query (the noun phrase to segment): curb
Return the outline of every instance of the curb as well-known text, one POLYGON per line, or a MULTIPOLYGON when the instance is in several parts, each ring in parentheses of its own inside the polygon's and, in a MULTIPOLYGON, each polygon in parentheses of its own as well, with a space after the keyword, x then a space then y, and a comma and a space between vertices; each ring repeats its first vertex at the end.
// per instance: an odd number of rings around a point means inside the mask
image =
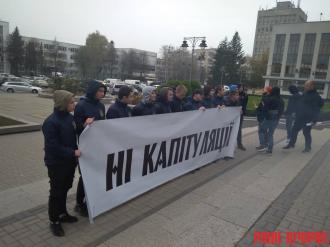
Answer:
POLYGON ((42 124, 40 124, 32 122, 28 122, 25 120, 17 118, 4 114, 1 113, 1 115, 7 118, 9 118, 22 123, 23 124, 17 125, 12 125, 8 126, 0 127, 0 135, 13 134, 26 132, 39 131, 41 130, 42 124))

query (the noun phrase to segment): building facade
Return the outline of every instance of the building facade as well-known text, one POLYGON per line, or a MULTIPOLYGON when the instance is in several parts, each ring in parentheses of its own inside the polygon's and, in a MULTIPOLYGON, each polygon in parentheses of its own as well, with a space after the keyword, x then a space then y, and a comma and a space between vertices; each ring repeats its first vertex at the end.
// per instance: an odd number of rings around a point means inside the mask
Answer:
POLYGON ((9 64, 7 60, 6 53, 7 40, 9 36, 9 24, 8 22, 0 21, 0 73, 9 73, 10 71, 9 64))
POLYGON ((116 48, 116 51, 118 59, 118 68, 116 69, 113 77, 125 79, 138 79, 143 78, 149 81, 156 81, 156 71, 157 57, 157 53, 149 51, 132 48, 116 48), (126 78, 129 76, 134 78, 126 78))
POLYGON ((55 68, 55 53, 58 55, 56 56, 57 62, 57 66, 56 70, 67 75, 75 75, 78 73, 78 69, 75 63, 73 58, 75 54, 81 46, 79 45, 69 43, 61 42, 54 40, 49 40, 31 37, 27 37, 23 36, 22 38, 25 46, 32 41, 36 43, 36 48, 42 51, 44 59, 44 65, 50 72, 54 72, 55 68))
POLYGON ((330 21, 324 21, 320 22, 309 22, 305 23, 280 25, 274 26, 271 42, 271 46, 265 79, 265 85, 279 86, 283 94, 288 94, 287 89, 289 85, 295 84, 302 90, 305 80, 312 80, 316 81, 317 89, 323 98, 330 98, 330 68, 329 64, 330 54, 330 21))
POLYGON ((259 56, 266 52, 269 52, 271 37, 274 25, 280 24, 299 23, 303 23, 307 21, 307 16, 304 11, 300 9, 299 4, 296 8, 292 2, 288 1, 282 2, 277 2, 277 6, 274 8, 266 10, 259 10, 258 15, 254 40, 253 57, 259 56))

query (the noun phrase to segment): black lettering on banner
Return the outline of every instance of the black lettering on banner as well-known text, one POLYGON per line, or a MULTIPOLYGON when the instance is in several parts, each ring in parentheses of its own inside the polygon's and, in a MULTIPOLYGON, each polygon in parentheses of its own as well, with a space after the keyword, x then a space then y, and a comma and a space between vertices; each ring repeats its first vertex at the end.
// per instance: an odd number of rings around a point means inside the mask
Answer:
POLYGON ((221 128, 221 132, 220 145, 219 151, 221 152, 223 145, 223 141, 225 137, 225 128, 223 128, 225 127, 221 128))
MULTIPOLYGON (((108 153, 107 160, 106 181, 106 191, 113 189, 113 175, 117 176, 116 177, 116 187, 122 186, 123 182, 123 173, 124 165, 125 151, 121 151, 119 152, 118 153, 118 160, 117 167, 114 163, 115 159, 115 153, 109 154, 108 153)), ((129 182, 130 180, 131 172, 132 154, 133 150, 129 149, 128 151, 127 149, 127 156, 125 168, 125 183, 129 182)))
POLYGON ((153 172, 157 171, 158 167, 158 166, 162 165, 162 168, 166 168, 166 141, 163 141, 161 144, 158 155, 156 163, 153 172))
POLYGON ((194 135, 194 153, 193 158, 195 157, 197 152, 200 141, 201 140, 202 132, 200 132, 198 137, 197 139, 197 135, 198 134, 194 135))
POLYGON ((214 150, 215 145, 215 141, 216 133, 217 129, 213 129, 210 134, 210 140, 209 145, 207 151, 208 152, 210 152, 214 150))
POLYGON ((221 143, 220 138, 221 138, 220 134, 221 128, 218 128, 217 130, 216 139, 215 150, 221 149, 221 143))
POLYGON ((168 165, 166 166, 170 166, 172 165, 172 161, 173 157, 174 146, 176 146, 174 158, 174 162, 173 165, 177 163, 178 161, 179 151, 181 138, 174 138, 176 139, 172 139, 170 145, 170 150, 169 154, 168 165))
POLYGON ((182 162, 183 160, 185 145, 186 139, 185 135, 182 139, 181 144, 180 154, 179 158, 179 162, 182 162))
POLYGON ((222 148, 226 146, 227 140, 229 137, 229 127, 227 127, 229 126, 225 127, 225 136, 224 140, 222 144, 222 148))
POLYGON ((197 134, 191 134, 193 135, 188 135, 187 137, 188 141, 186 151, 185 160, 188 160, 189 158, 191 143, 192 138, 195 136, 197 136, 197 134))
POLYGON ((148 167, 149 169, 149 173, 152 173, 153 171, 153 161, 152 157, 154 152, 157 145, 157 143, 154 143, 152 146, 151 151, 149 151, 150 149, 150 145, 146 145, 145 147, 144 154, 143 169, 142 176, 143 176, 147 175, 148 171, 148 167))
POLYGON ((209 131, 205 131, 202 144, 199 155, 201 155, 203 153, 205 154, 207 150, 208 143, 209 131))
POLYGON ((125 183, 130 182, 131 176, 131 171, 132 157, 133 149, 129 149, 128 151, 127 149, 126 165, 125 172, 125 183))
POLYGON ((228 139, 226 143, 226 146, 229 146, 229 143, 232 131, 233 127, 233 123, 230 123, 230 125, 229 130, 230 128, 229 133, 228 139))

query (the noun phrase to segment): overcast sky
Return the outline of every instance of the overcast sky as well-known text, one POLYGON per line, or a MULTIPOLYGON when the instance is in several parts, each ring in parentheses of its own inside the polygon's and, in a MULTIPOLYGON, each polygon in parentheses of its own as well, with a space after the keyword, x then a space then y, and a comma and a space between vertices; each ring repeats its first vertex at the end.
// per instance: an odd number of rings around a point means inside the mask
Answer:
MULTIPOLYGON (((244 46, 244 50, 248 55, 252 53, 257 14, 259 8, 273 8, 276 4, 276 0, 0 0, 0 19, 9 22, 11 32, 18 25, 21 35, 49 39, 56 37, 58 41, 83 45, 88 34, 97 30, 110 40, 114 40, 116 48, 138 48, 158 52, 162 45, 180 46, 184 36, 206 36, 208 47, 217 47, 218 43, 226 37, 231 38, 235 31, 239 32, 244 46)), ((308 21, 319 21, 321 11, 323 15, 322 20, 330 20, 330 0, 301 0, 301 7, 308 15, 308 21)))

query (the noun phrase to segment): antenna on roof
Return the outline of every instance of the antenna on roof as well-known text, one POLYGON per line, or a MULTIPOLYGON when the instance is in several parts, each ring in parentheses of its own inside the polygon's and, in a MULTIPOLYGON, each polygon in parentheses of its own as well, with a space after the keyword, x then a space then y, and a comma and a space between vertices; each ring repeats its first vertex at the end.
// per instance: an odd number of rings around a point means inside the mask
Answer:
POLYGON ((320 21, 322 21, 322 19, 323 13, 321 11, 320 16, 320 21))

